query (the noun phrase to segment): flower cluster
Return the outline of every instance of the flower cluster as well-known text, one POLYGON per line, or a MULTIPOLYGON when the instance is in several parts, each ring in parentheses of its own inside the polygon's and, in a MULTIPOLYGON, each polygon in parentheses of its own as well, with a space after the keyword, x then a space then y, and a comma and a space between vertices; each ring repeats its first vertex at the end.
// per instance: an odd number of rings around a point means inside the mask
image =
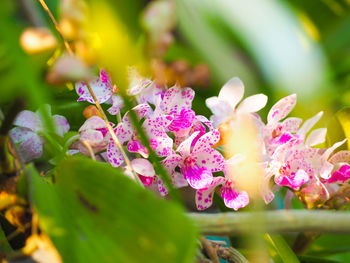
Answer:
MULTIPOLYGON (((315 148, 325 141, 326 128, 311 130, 321 117, 322 112, 307 120, 287 116, 296 104, 296 94, 281 99, 269 111, 266 125, 256 113, 267 104, 267 96, 260 94, 248 97, 241 101, 244 94, 244 84, 237 78, 232 78, 222 88, 218 96, 206 99, 206 104, 213 114, 210 119, 195 113, 192 108, 192 103, 195 93, 191 88, 183 88, 176 85, 170 88, 160 86, 150 80, 134 75, 127 94, 134 96, 136 104, 132 110, 136 113, 141 126, 147 135, 152 149, 158 156, 171 177, 172 184, 178 188, 188 186, 195 189, 197 209, 202 210, 211 207, 214 191, 220 194, 226 206, 235 210, 246 206, 249 202, 249 191, 240 187, 232 170, 237 169, 246 156, 239 154, 225 158, 222 152, 228 144, 237 127, 237 120, 242 117, 251 119, 256 131, 256 138, 261 146, 256 150, 259 160, 256 164, 263 170, 262 183, 259 187, 262 199, 268 204, 274 197, 274 191, 287 186, 289 193, 295 194, 308 208, 323 205, 344 187, 350 178, 350 151, 340 151, 334 154, 335 149, 342 145, 346 140, 339 142, 328 148, 315 148)), ((131 159, 132 168, 144 186, 166 196, 167 190, 162 180, 156 173, 152 164, 148 159, 149 151, 142 143, 127 111, 117 124, 111 123, 119 142, 126 150, 131 159)), ((76 151, 86 155, 98 154, 100 160, 108 162, 113 166, 126 169, 123 154, 112 139, 105 122, 97 114, 86 120, 79 130, 80 143, 76 144, 76 151), (90 145, 90 152, 85 145, 90 145)), ((37 115, 25 110, 17 118, 15 122, 16 127, 10 132, 14 142, 19 144, 26 161, 41 156, 43 139, 36 134, 41 125, 37 115)), ((99 102, 113 105, 108 110, 111 115, 120 115, 124 105, 107 73, 102 69, 99 77, 89 83, 99 102)), ((85 101, 95 103, 85 83, 76 83, 76 91, 79 96, 78 101, 85 101)), ((54 119, 59 124, 58 133, 62 134, 70 128, 63 117, 55 115, 54 119)))

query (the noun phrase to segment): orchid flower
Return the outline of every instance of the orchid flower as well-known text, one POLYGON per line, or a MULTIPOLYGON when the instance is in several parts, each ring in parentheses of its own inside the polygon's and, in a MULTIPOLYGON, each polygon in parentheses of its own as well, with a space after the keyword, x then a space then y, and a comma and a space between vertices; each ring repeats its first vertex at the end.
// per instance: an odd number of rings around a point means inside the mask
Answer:
MULTIPOLYGON (((43 121, 41 115, 39 111, 35 112, 25 110, 20 112, 13 123, 16 127, 10 130, 9 134, 14 143, 18 145, 18 149, 24 161, 28 162, 41 156, 43 152, 43 146, 45 142, 44 138, 39 134, 44 131, 44 126, 43 121)), ((60 115, 53 115, 52 118, 54 122, 56 131, 58 135, 63 136, 70 128, 66 118, 60 115)), ((48 107, 48 112, 51 117, 51 109, 52 108, 48 107)))
POLYGON ((196 191, 196 197, 195 197, 197 209, 202 210, 209 208, 212 204, 213 198, 213 194, 216 188, 221 185, 220 193, 223 199, 226 206, 232 209, 237 210, 248 205, 249 201, 249 197, 247 191, 240 191, 235 188, 235 185, 231 177, 228 177, 227 166, 233 166, 240 162, 241 156, 238 154, 229 160, 225 162, 225 167, 224 171, 225 177, 217 176, 219 177, 214 177, 211 183, 205 187, 196 191))
MULTIPOLYGON (((80 136, 80 141, 86 141, 92 148, 95 154, 103 150, 105 150, 110 139, 110 135, 109 135, 107 126, 106 125, 104 120, 97 116, 93 116, 88 119, 85 122, 80 128, 79 130, 80 136)), ((86 149, 84 145, 80 144, 78 146, 79 151, 85 155, 89 155, 89 153, 86 149)), ((114 125, 113 123, 112 126, 114 125)))
POLYGON ((235 77, 227 82, 221 89, 219 93, 218 97, 212 97, 207 99, 206 102, 207 107, 211 110, 214 115, 211 117, 214 127, 218 127, 222 123, 226 122, 233 119, 236 114, 245 113, 253 113, 258 111, 266 105, 267 101, 267 95, 259 94, 248 97, 245 99, 237 106, 238 103, 242 100, 244 92, 244 86, 242 82, 239 78, 235 77))
POLYGON ((159 191, 159 193, 163 196, 167 195, 167 191, 162 181, 156 174, 152 164, 146 159, 141 158, 137 158, 131 161, 131 165, 134 170, 139 177, 144 186, 149 188, 155 191, 159 191))
POLYGON ((223 169, 224 159, 222 155, 216 150, 211 147, 219 141, 220 134, 217 129, 207 133, 200 137, 192 149, 192 142, 197 136, 199 132, 193 133, 190 137, 180 144, 175 153, 162 161, 163 165, 173 174, 176 167, 179 167, 182 174, 192 188, 197 189, 201 189, 212 183, 213 177, 212 172, 220 171, 223 169))

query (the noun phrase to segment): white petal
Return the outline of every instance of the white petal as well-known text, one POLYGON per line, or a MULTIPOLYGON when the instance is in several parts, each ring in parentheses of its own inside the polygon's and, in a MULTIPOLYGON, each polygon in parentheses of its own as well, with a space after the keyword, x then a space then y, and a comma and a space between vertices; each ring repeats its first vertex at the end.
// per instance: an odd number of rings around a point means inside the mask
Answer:
POLYGON ((318 128, 320 129, 313 130, 309 135, 305 143, 308 146, 314 146, 322 143, 325 141, 327 130, 327 128, 318 128))
POLYGON ((263 108, 266 104, 268 99, 266 95, 262 94, 258 94, 248 97, 241 102, 237 109, 237 112, 242 113, 251 113, 256 112, 263 108))
POLYGON ((291 111, 294 107, 296 103, 296 94, 293 94, 283 98, 276 103, 271 109, 268 114, 267 121, 268 119, 268 123, 272 123, 277 122, 281 120, 287 116, 291 111))
POLYGON ((297 134, 302 135, 306 135, 310 130, 319 120, 322 117, 323 113, 322 111, 321 111, 314 116, 305 121, 304 123, 297 133, 297 134))
POLYGON ((228 102, 230 106, 234 109, 238 103, 243 97, 244 93, 244 84, 239 78, 235 77, 231 79, 221 88, 221 89, 219 93, 219 99, 228 102))
POLYGON ((136 173, 146 177, 151 177, 155 176, 155 172, 153 166, 148 160, 142 158, 138 158, 131 161, 132 168, 134 169, 136 173))
POLYGON ((214 115, 220 117, 220 118, 224 118, 228 117, 233 114, 234 109, 228 102, 221 100, 217 97, 211 97, 207 99, 206 98, 206 103, 207 107, 211 110, 214 115))

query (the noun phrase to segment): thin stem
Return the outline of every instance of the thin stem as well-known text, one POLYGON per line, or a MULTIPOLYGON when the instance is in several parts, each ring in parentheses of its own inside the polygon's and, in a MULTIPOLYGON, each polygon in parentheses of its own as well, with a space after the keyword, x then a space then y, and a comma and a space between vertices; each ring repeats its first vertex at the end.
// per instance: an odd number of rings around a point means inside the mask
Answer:
POLYGON ((91 160, 92 158, 95 162, 96 160, 93 150, 91 146, 86 140, 82 140, 81 142, 85 147, 88 151, 91 157, 91 160))
MULTIPOLYGON (((136 174, 132 167, 129 159, 126 154, 115 133, 106 115, 96 97, 88 81, 85 81, 85 83, 96 105, 96 106, 100 113, 114 142, 116 144, 120 151, 128 168, 133 174, 136 181, 143 187, 143 185, 139 178, 136 174)), ((73 56, 74 54, 68 42, 63 35, 59 26, 57 22, 44 0, 39 0, 40 3, 49 16, 51 20, 55 26, 56 29, 60 35, 69 54, 69 55, 73 56)))
POLYGON ((65 38, 57 22, 52 13, 46 4, 44 0, 38 0, 46 12, 48 14, 56 29, 62 39, 66 49, 67 49, 68 53, 72 56, 74 55, 72 50, 68 42, 65 38))
POLYGON ((287 211, 283 210, 276 210, 278 211, 255 212, 243 212, 210 214, 196 213, 190 213, 189 215, 198 226, 202 234, 224 235, 241 234, 248 234, 254 232, 282 233, 289 232, 304 232, 308 231, 326 233, 350 233, 350 213, 338 211, 324 211, 316 210, 312 211, 296 210, 291 210, 287 211), (266 222, 264 230, 256 226, 256 217, 264 218, 265 222, 266 222))

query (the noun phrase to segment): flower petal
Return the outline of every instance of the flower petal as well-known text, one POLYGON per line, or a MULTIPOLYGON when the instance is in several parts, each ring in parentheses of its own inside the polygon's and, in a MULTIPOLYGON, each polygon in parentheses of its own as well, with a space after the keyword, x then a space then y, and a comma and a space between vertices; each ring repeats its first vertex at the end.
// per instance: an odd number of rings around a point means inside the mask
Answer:
POLYGON ((20 112, 16 118, 13 124, 17 126, 23 127, 33 130, 31 131, 36 131, 40 129, 42 125, 41 126, 41 122, 37 115, 33 112, 31 111, 25 110, 21 112, 20 112))
POLYGON ((277 122, 281 120, 287 116, 295 106, 297 97, 296 94, 292 94, 279 100, 271 109, 268 114, 267 121, 268 119, 268 123, 272 123, 277 122))
POLYGON ((201 189, 206 187, 212 182, 213 178, 212 172, 207 168, 205 167, 199 167, 198 165, 194 165, 192 166, 183 166, 180 168, 181 172, 184 176, 188 182, 191 187, 195 189, 201 189))
POLYGON ((19 144, 18 146, 18 150, 21 156, 25 162, 28 162, 41 156, 43 151, 43 142, 39 136, 35 133, 27 128, 16 127, 12 129, 11 128, 9 135, 14 142, 14 143, 19 144))
POLYGON ((122 154, 117 146, 114 142, 110 142, 108 145, 107 150, 107 157, 109 162, 113 167, 117 167, 121 165, 124 161, 123 155, 122 154))
MULTIPOLYGON (((103 103, 110 99, 112 95, 111 85, 107 82, 103 82, 100 78, 96 78, 96 79, 90 82, 89 83, 89 84, 97 99, 99 103, 103 103)), ((78 101, 87 101, 94 104, 95 103, 88 89, 86 84, 83 82, 79 82, 81 83, 76 83, 75 87, 77 94, 81 97, 79 97, 78 101)))
POLYGON ((298 130, 302 122, 302 119, 293 117, 290 117, 286 119, 281 123, 283 131, 291 133, 296 133, 298 130))
POLYGON ((147 160, 143 158, 137 158, 131 161, 132 168, 135 170, 136 173, 146 177, 151 177, 155 176, 155 172, 152 164, 147 160))
POLYGON ((343 150, 334 154, 329 160, 330 163, 334 164, 342 162, 346 163, 350 163, 350 151, 344 150, 343 150))
POLYGON ((193 153, 193 157, 195 157, 198 165, 205 167, 209 169, 213 172, 222 171, 224 168, 225 159, 224 158, 221 154, 221 153, 216 150, 212 148, 207 148, 202 151, 194 154, 193 153))
POLYGON ((104 120, 97 116, 92 116, 84 122, 84 124, 80 127, 79 132, 81 132, 87 130, 93 130, 106 128, 106 124, 105 124, 104 120))
POLYGON ((237 112, 240 113, 252 113, 256 112, 265 107, 266 104, 268 99, 266 95, 262 94, 257 94, 246 98, 241 102, 237 108, 237 112))
POLYGON ((191 107, 192 101, 194 97, 194 90, 190 88, 181 88, 178 86, 174 86, 166 91, 164 94, 164 97, 162 101, 162 105, 164 112, 168 114, 171 112, 175 111, 176 113, 180 113, 183 108, 187 108, 190 109, 191 107))
POLYGON ((324 142, 326 138, 327 128, 321 128, 314 130, 309 134, 305 143, 305 145, 310 146, 315 146, 324 142))
POLYGON ((295 190, 299 190, 299 188, 309 180, 309 175, 303 170, 301 169, 297 171, 297 172, 294 176, 290 176, 284 175, 275 176, 275 183, 282 186, 286 186, 290 187, 295 190))
POLYGON ((243 98, 244 92, 244 84, 239 78, 235 77, 229 80, 220 90, 218 98, 221 100, 225 101, 231 106, 232 110, 235 109, 235 108, 239 101, 243 98))
POLYGON ((171 177, 173 185, 175 186, 173 187, 180 188, 188 186, 188 182, 187 181, 184 177, 184 175, 178 172, 175 172, 171 177))
POLYGON ((323 114, 323 112, 321 111, 314 116, 305 121, 301 128, 298 130, 297 134, 299 134, 306 135, 315 124, 319 121, 323 114))
POLYGON ((219 142, 220 138, 220 134, 219 130, 215 129, 214 129, 203 135, 199 138, 194 147, 192 152, 195 153, 205 150, 206 148, 210 148, 219 142))
POLYGON ((80 141, 86 141, 93 147, 101 146, 101 144, 105 145, 106 147, 106 143, 104 142, 104 138, 102 133, 99 131, 90 129, 90 130, 83 131, 80 135, 80 141))
POLYGON ((68 132, 70 128, 69 124, 67 120, 64 116, 58 115, 54 115, 53 117, 56 127, 57 133, 61 136, 62 136, 67 132, 68 132))
POLYGON ((249 197, 247 192, 245 191, 238 192, 229 186, 225 186, 225 184, 220 190, 222 198, 223 198, 225 205, 229 208, 233 208, 231 209, 237 210, 246 206, 249 204, 249 197))
POLYGON ((234 111, 234 107, 233 109, 230 104, 226 101, 221 100, 217 97, 213 97, 206 99, 206 106, 211 110, 214 115, 210 118, 216 122, 212 124, 216 127, 222 122, 226 120, 228 118, 233 115, 234 111))
POLYGON ((198 131, 196 132, 194 132, 191 136, 181 143, 177 149, 176 148, 176 152, 178 152, 182 155, 181 156, 185 157, 189 155, 190 155, 190 151, 193 140, 195 139, 200 132, 198 131))
POLYGON ((197 208, 199 210, 203 210, 209 208, 212 204, 213 198, 213 194, 216 187, 224 183, 226 179, 224 177, 218 176, 220 177, 214 177, 211 183, 205 188, 197 190, 196 193, 195 199, 197 208))
POLYGON ((117 95, 112 95, 111 99, 112 105, 107 111, 112 115, 116 115, 124 105, 123 101, 121 97, 117 95))
POLYGON ((169 156, 162 161, 161 162, 166 169, 172 174, 173 173, 175 168, 181 163, 183 159, 180 155, 176 154, 174 154, 169 156))

